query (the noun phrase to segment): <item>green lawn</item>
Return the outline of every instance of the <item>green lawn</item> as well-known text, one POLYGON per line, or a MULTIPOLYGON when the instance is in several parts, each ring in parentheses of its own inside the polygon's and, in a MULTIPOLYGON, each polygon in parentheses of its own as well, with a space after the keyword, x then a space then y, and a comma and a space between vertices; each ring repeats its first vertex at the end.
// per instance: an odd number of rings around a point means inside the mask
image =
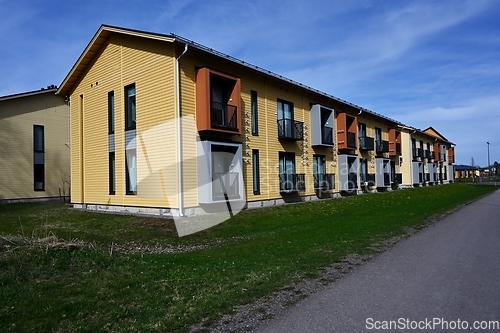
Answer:
POLYGON ((155 331, 184 332, 204 318, 209 324, 231 310, 235 305, 247 303, 302 278, 316 276, 319 269, 340 260, 350 253, 364 254, 374 252, 370 245, 403 233, 408 227, 417 228, 423 226, 430 217, 494 191, 496 187, 453 184, 331 200, 244 211, 224 223, 199 233, 181 238, 177 237, 173 220, 74 211, 61 204, 20 204, 0 205, 0 332, 7 332, 144 332, 155 331), (151 254, 151 249, 190 249, 186 252, 151 254), (77 249, 51 245, 64 241, 81 245, 77 249))

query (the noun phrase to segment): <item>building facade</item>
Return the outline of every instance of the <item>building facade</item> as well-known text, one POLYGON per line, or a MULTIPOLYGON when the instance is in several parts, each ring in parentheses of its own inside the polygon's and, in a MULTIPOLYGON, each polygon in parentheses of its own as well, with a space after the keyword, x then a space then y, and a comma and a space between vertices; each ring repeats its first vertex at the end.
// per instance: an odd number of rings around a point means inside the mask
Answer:
POLYGON ((345 193, 384 191, 412 185, 410 147, 410 127, 394 120, 174 35, 163 35, 102 25, 56 92, 70 101, 72 201, 76 207, 117 210, 125 209, 156 214, 189 215, 222 207, 264 206, 278 203, 336 196, 345 193))
POLYGON ((69 160, 70 156, 69 145, 69 108, 63 97, 55 95, 56 88, 35 91, 0 97, 0 121, 1 125, 0 140, 0 202, 8 202, 24 200, 54 198, 62 196, 69 196, 70 183, 69 160))

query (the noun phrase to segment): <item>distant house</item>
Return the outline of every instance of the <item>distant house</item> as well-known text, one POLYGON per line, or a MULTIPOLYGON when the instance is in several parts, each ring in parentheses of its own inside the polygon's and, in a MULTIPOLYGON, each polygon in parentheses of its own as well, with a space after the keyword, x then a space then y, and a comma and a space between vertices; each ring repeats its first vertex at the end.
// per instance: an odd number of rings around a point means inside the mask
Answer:
POLYGON ((69 195, 69 154, 69 107, 63 97, 55 95, 57 88, 52 89, 45 89, 0 97, 0 202, 9 202, 21 200, 54 198, 63 195, 69 195))

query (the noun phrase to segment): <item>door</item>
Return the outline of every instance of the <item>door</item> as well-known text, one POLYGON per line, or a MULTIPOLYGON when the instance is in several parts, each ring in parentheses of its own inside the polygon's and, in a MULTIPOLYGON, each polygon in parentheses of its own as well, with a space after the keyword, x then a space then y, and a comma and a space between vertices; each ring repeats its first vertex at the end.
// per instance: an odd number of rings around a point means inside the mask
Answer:
POLYGON ((290 191, 295 189, 295 156, 293 153, 289 153, 279 152, 279 162, 280 190, 290 191))
POLYGON ((233 147, 212 145, 212 178, 213 182, 212 193, 214 199, 219 199, 237 196, 239 192, 238 189, 238 174, 234 172, 234 157, 237 149, 233 147))
POLYGON ((325 173, 326 175, 326 168, 325 161, 326 159, 324 155, 314 155, 313 158, 313 167, 314 183, 314 187, 315 189, 328 187, 327 186, 325 173))
POLYGON ((227 115, 225 111, 226 107, 227 98, 224 85, 221 83, 214 80, 211 84, 211 117, 212 126, 227 126, 227 115))

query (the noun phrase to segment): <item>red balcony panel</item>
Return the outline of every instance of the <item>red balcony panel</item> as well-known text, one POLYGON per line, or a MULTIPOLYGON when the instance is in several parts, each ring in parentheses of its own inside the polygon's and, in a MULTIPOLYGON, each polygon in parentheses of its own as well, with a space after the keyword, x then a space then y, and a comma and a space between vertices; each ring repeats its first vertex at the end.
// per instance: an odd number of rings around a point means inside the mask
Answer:
POLYGON ((204 67, 199 69, 196 74, 196 120, 198 132, 206 131, 231 134, 233 135, 242 133, 241 109, 241 83, 239 78, 204 67))
POLYGON ((337 149, 356 149, 358 140, 357 138, 358 132, 357 117, 344 113, 339 113, 337 116, 337 149))
POLYGON ((401 156, 401 132, 395 129, 396 128, 391 128, 388 133, 389 137, 389 156, 401 156))

